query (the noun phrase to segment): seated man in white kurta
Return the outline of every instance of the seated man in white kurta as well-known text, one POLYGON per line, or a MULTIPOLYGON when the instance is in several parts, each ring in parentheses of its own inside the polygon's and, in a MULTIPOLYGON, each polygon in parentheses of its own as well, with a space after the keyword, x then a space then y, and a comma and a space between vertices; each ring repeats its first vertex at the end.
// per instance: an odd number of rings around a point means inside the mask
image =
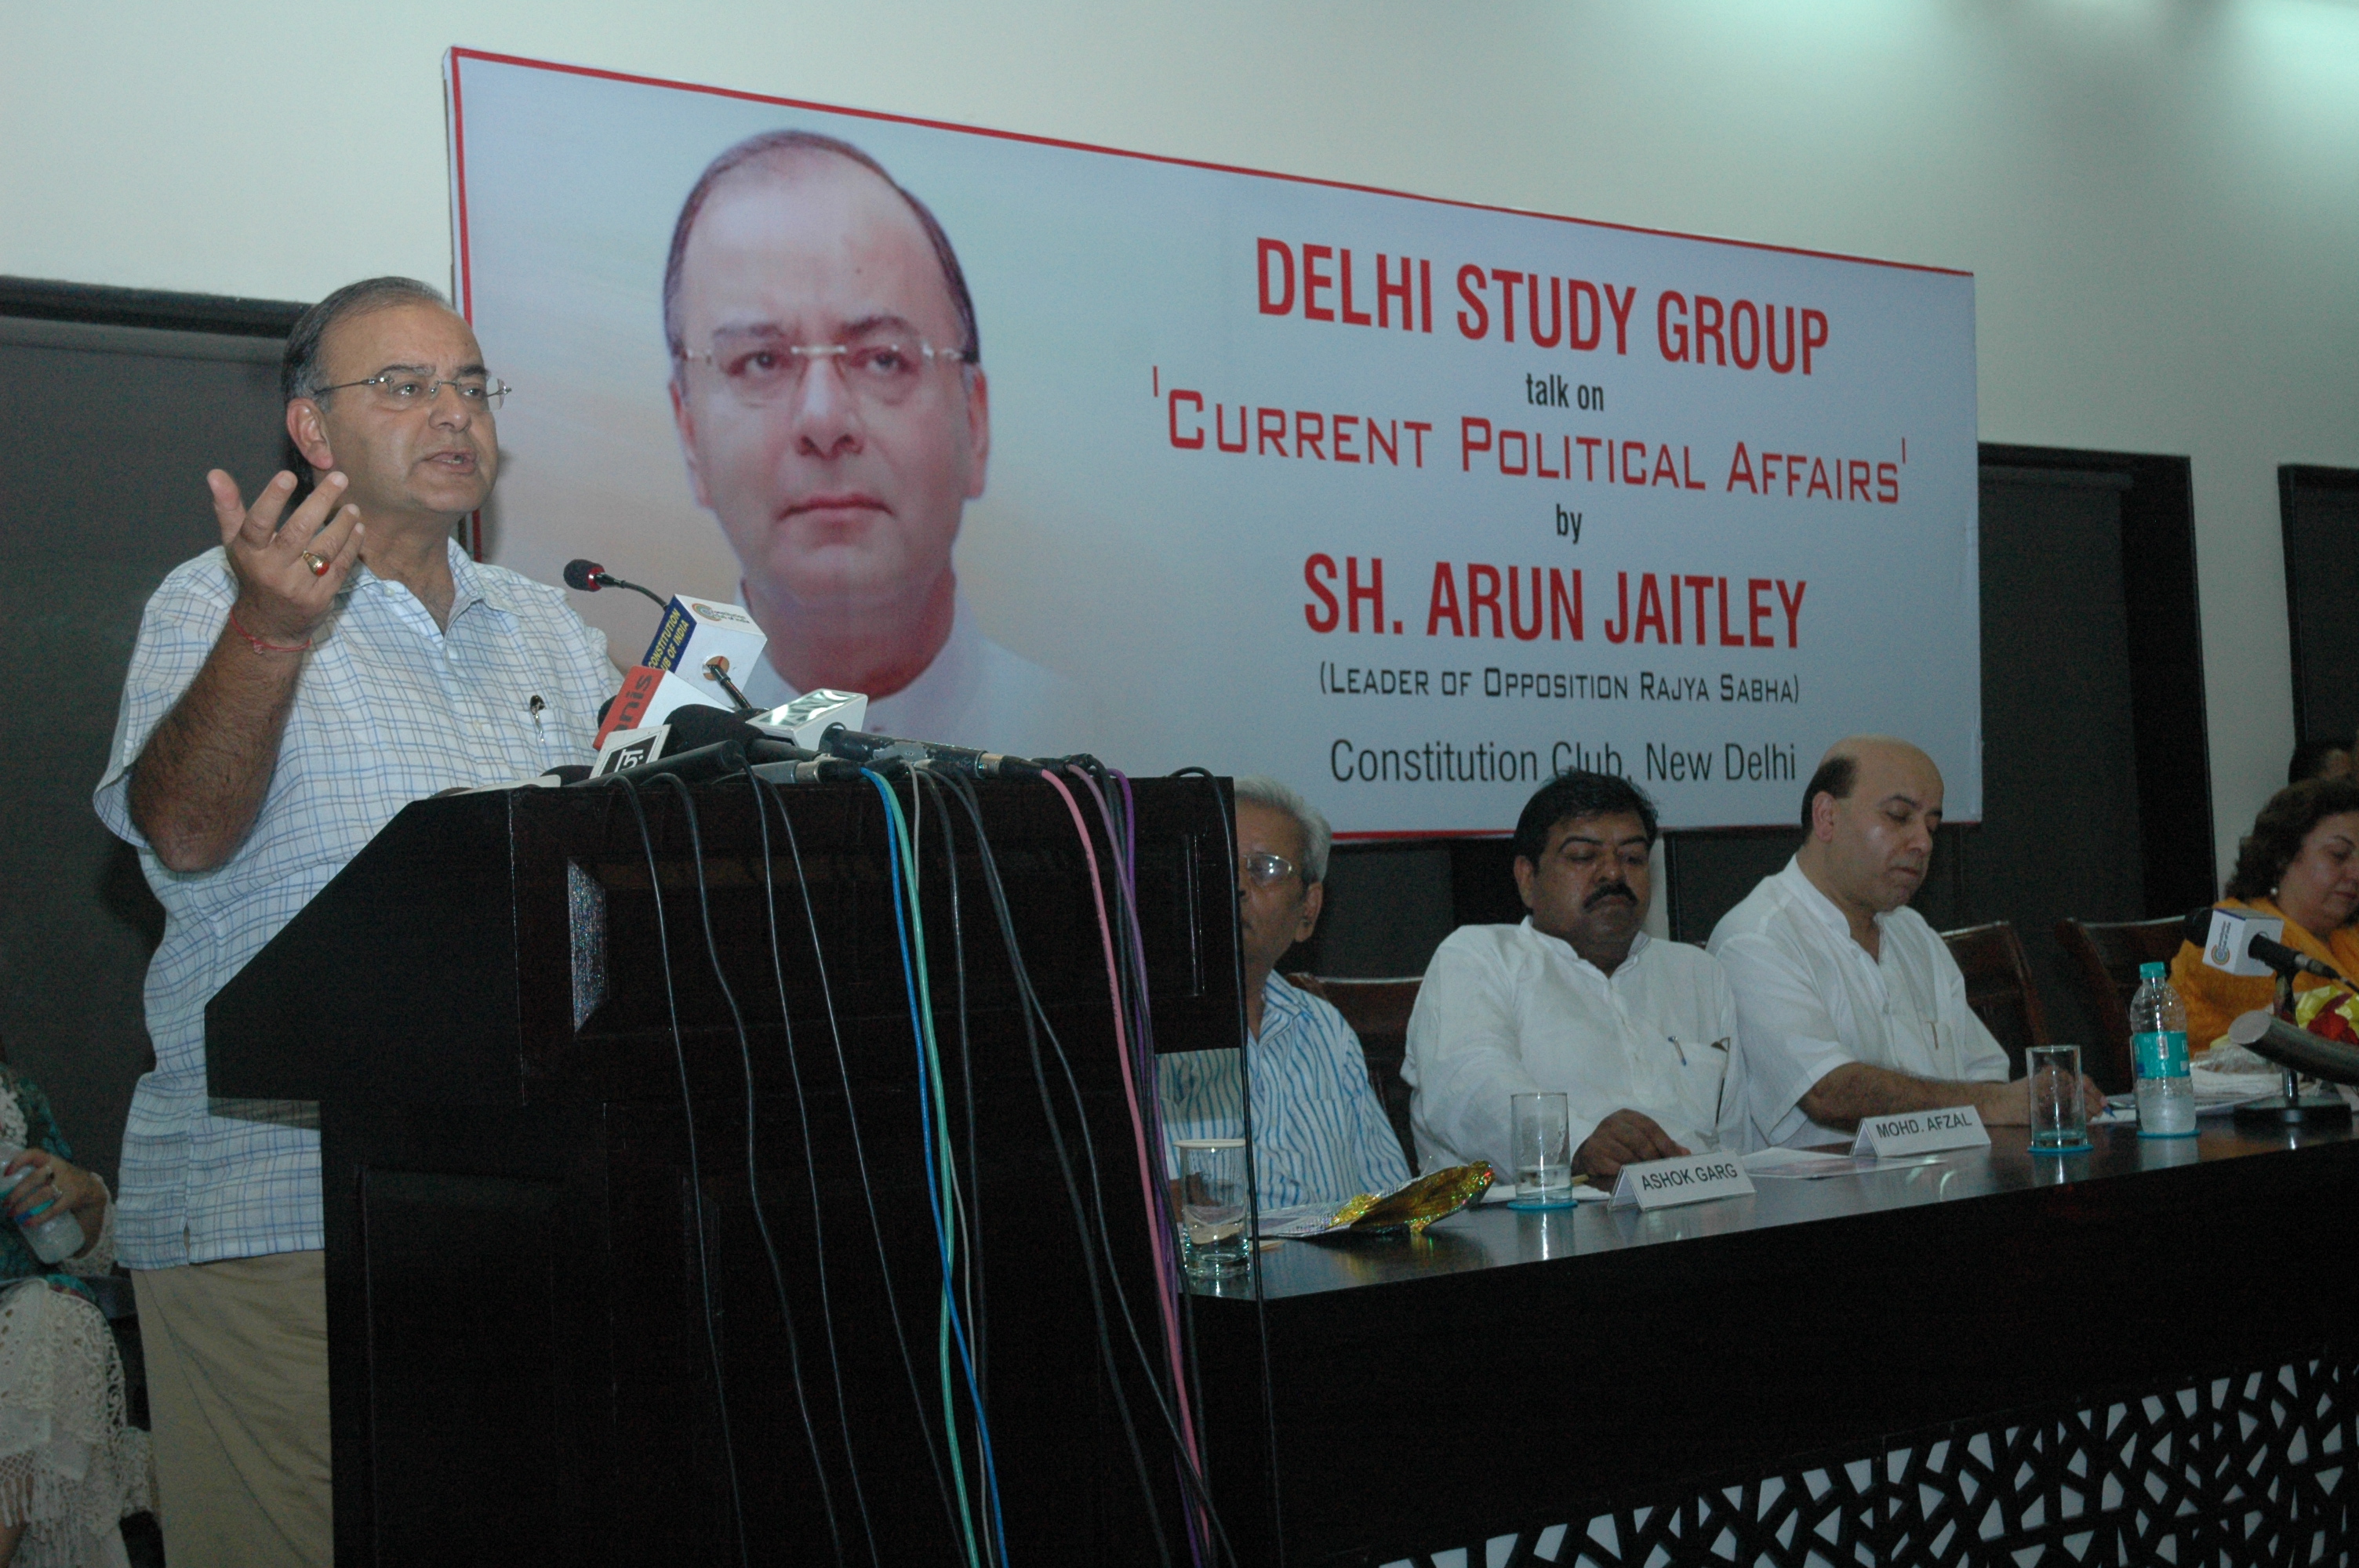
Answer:
MULTIPOLYGON (((2009 1085, 2007 1054, 1968 1005, 1963 975, 1936 931, 1907 903, 1925 878, 1943 805, 1943 781, 1930 757, 1910 743, 1888 737, 1861 736, 1836 742, 1809 784, 1803 806, 1804 842, 1784 870, 1767 878, 1717 925, 1708 946, 1725 967, 1735 994, 1755 1136, 1767 1144, 1810 1145, 1848 1141, 1863 1118, 1972 1104, 1987 1124, 2024 1124, 2029 1098, 2020 1085, 2009 1085)), ((2083 1080, 2093 1112, 2102 1109, 2102 1094, 2083 1080)))
MULTIPOLYGON (((1290 787, 1268 778, 1241 777, 1234 781, 1240 941, 1249 1047, 1253 1128, 1260 1206, 1265 1209, 1310 1203, 1338 1204, 1362 1194, 1385 1194, 1408 1180, 1408 1162, 1368 1076, 1364 1054, 1355 1033, 1332 1005, 1290 985, 1274 968, 1288 948, 1311 935, 1321 907, 1332 832, 1324 816, 1290 787)), ((1235 1049, 1169 1053, 1158 1057, 1160 1109, 1167 1137, 1243 1137, 1245 1110, 1235 1049)))
POLYGON ((1530 916, 1520 925, 1465 925, 1445 939, 1429 966, 1409 1025, 1403 1076, 1414 1087, 1411 1120, 1422 1171, 1484 1159, 1504 1174, 1513 1173, 1510 1096, 1534 1090, 1567 1093, 1575 1163, 1593 1178, 1612 1179, 1623 1165, 1717 1147, 1745 1148, 1734 1002, 1718 962, 1698 946, 1650 938, 1642 929, 1650 893, 1649 857, 1658 825, 1651 802, 1619 775, 1574 772, 1560 775, 1534 795, 1517 823, 1514 875, 1530 916))

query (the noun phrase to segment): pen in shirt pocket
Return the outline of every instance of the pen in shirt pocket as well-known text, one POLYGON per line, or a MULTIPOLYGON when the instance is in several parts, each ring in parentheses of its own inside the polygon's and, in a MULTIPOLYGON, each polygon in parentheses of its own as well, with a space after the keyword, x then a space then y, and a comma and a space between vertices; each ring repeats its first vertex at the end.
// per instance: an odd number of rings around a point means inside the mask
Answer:
MULTIPOLYGON (((1667 1035, 1667 1041, 1671 1044, 1679 1054, 1683 1068, 1690 1064, 1682 1042, 1678 1037, 1667 1035)), ((1705 1048, 1727 1054, 1730 1048, 1730 1036, 1708 1043, 1705 1048)))

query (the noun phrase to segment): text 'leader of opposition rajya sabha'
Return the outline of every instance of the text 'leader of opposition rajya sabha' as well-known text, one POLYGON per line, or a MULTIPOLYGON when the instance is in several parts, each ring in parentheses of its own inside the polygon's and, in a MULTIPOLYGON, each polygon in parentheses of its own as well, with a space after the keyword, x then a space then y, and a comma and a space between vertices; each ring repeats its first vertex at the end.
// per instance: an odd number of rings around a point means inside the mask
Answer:
POLYGON ((1411 1120, 1422 1171, 1483 1158, 1511 1173, 1510 1096, 1537 1091, 1567 1093, 1574 1162, 1593 1178, 1614 1178, 1623 1164, 1665 1158, 1712 1146, 1746 1149, 1734 1000, 1718 962, 1698 946, 1651 938, 1641 929, 1651 895, 1650 854, 1658 826, 1653 806, 1637 788, 1618 775, 1571 771, 1548 783, 1528 800, 1516 829, 1514 875, 1530 915, 1519 925, 1463 925, 1445 939, 1430 962, 1409 1024, 1403 1077, 1414 1087, 1411 1120))
POLYGON ((677 217, 663 289, 671 406, 696 499, 718 519, 743 568, 745 605, 769 639, 764 662, 744 684, 749 699, 768 706, 820 686, 868 693, 870 730, 1028 754, 1075 751, 1073 686, 987 639, 956 585, 951 556, 966 502, 983 494, 991 445, 989 395, 972 296, 949 238, 928 209, 858 147, 812 133, 779 130, 734 145, 705 168, 677 217))

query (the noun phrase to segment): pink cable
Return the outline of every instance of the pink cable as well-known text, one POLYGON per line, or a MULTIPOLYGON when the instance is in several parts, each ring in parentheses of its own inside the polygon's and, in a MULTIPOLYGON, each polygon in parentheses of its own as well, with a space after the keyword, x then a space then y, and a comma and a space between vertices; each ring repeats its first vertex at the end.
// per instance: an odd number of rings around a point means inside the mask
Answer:
POLYGON ((1162 1284, 1170 1278, 1166 1227, 1160 1221, 1166 1206, 1156 1186, 1145 1141, 1144 1125, 1129 1057, 1116 961, 1094 846, 1085 820, 1071 790, 1053 773, 1044 771, 1040 777, 1055 789, 1066 805, 1085 851, 1108 979, 1118 1054, 1150 1227, 1150 1242, 1156 1260, 1158 1286, 1157 1295, 1171 1363, 1182 1438, 1192 1461, 1201 1473, 1201 1456, 1192 1427, 1192 1414, 1188 1399, 1175 1298, 1162 1284))
MULTIPOLYGON (((1129 796, 1127 776, 1115 773, 1124 786, 1125 805, 1123 833, 1119 833, 1105 794, 1086 769, 1069 763, 1065 769, 1090 795, 1108 835, 1109 855, 1117 891, 1127 889, 1129 896, 1118 901, 1132 946, 1131 973, 1140 990, 1141 1016, 1130 1022, 1136 1025, 1132 1047, 1120 1052, 1127 1071, 1144 1075, 1153 1070, 1152 1025, 1144 957, 1144 937, 1136 914, 1136 819, 1129 796)), ((1190 1533, 1190 1560, 1201 1567, 1209 1541, 1207 1515, 1191 1505, 1194 1525, 1190 1533)), ((1161 1149, 1164 1133, 1159 1108, 1151 1096, 1145 1101, 1148 1114, 1143 1119, 1134 1108, 1134 1128, 1144 1137, 1143 1120, 1154 1123, 1154 1146, 1161 1149)), ((1177 1269, 1158 1281, 1175 1309, 1184 1284, 1177 1269)), ((1175 1386, 1185 1390, 1184 1361, 1176 1340, 1169 1346, 1175 1386)))

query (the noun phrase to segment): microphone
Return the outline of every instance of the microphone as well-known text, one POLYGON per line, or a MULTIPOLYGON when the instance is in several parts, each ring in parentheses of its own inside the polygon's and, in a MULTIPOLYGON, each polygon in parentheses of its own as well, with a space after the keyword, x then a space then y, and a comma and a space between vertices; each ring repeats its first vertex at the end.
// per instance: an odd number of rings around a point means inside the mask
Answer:
POLYGON ((859 764, 921 764, 973 778, 1035 777, 1044 771, 1039 763, 1027 759, 962 747, 871 734, 834 723, 819 739, 820 751, 859 764))
POLYGON ((2359 1049, 2286 1023, 2266 1010, 2256 1010, 2239 1015, 2222 1037, 2300 1075, 2343 1084, 2359 1084, 2359 1049))
POLYGON ((639 784, 663 775, 677 775, 689 784, 731 775, 745 770, 748 750, 743 741, 725 741, 666 754, 659 759, 616 771, 588 782, 595 785, 625 779, 639 784))
POLYGON ((625 580, 610 573, 600 564, 586 558, 575 558, 565 566, 563 575, 566 585, 577 590, 595 593, 608 587, 630 589, 647 597, 660 608, 668 608, 668 600, 641 585, 625 580))
POLYGON ((755 740, 726 739, 669 753, 658 760, 617 771, 589 782, 604 784, 622 778, 639 784, 665 775, 676 775, 693 784, 751 772, 774 784, 790 784, 857 781, 861 775, 859 764, 832 757, 824 757, 790 744, 756 734, 755 740))
POLYGON ((2275 932, 2283 929, 2281 922, 2235 910, 2205 905, 2189 914, 2184 927, 2186 939, 2201 950, 2207 966, 2231 973, 2256 975, 2270 970, 2282 975, 2305 973, 2348 986, 2353 983, 2337 969, 2275 939, 2275 932))
POLYGON ((753 774, 770 783, 789 784, 824 782, 853 782, 862 778, 860 764, 838 758, 821 756, 783 741, 765 740, 747 748, 753 774))
POLYGON ((725 655, 716 655, 704 662, 702 668, 706 678, 718 683, 737 706, 739 714, 749 714, 759 711, 728 676, 728 661, 725 655))
POLYGON ((829 770, 810 777, 858 778, 858 766, 794 744, 718 707, 698 704, 677 708, 666 719, 671 731, 668 741, 673 754, 724 743, 743 746, 751 761, 756 763, 781 762, 787 763, 828 762, 829 770))
POLYGON ((691 703, 671 709, 663 721, 671 728, 667 749, 675 753, 730 741, 745 746, 766 738, 759 729, 717 706, 691 703))

